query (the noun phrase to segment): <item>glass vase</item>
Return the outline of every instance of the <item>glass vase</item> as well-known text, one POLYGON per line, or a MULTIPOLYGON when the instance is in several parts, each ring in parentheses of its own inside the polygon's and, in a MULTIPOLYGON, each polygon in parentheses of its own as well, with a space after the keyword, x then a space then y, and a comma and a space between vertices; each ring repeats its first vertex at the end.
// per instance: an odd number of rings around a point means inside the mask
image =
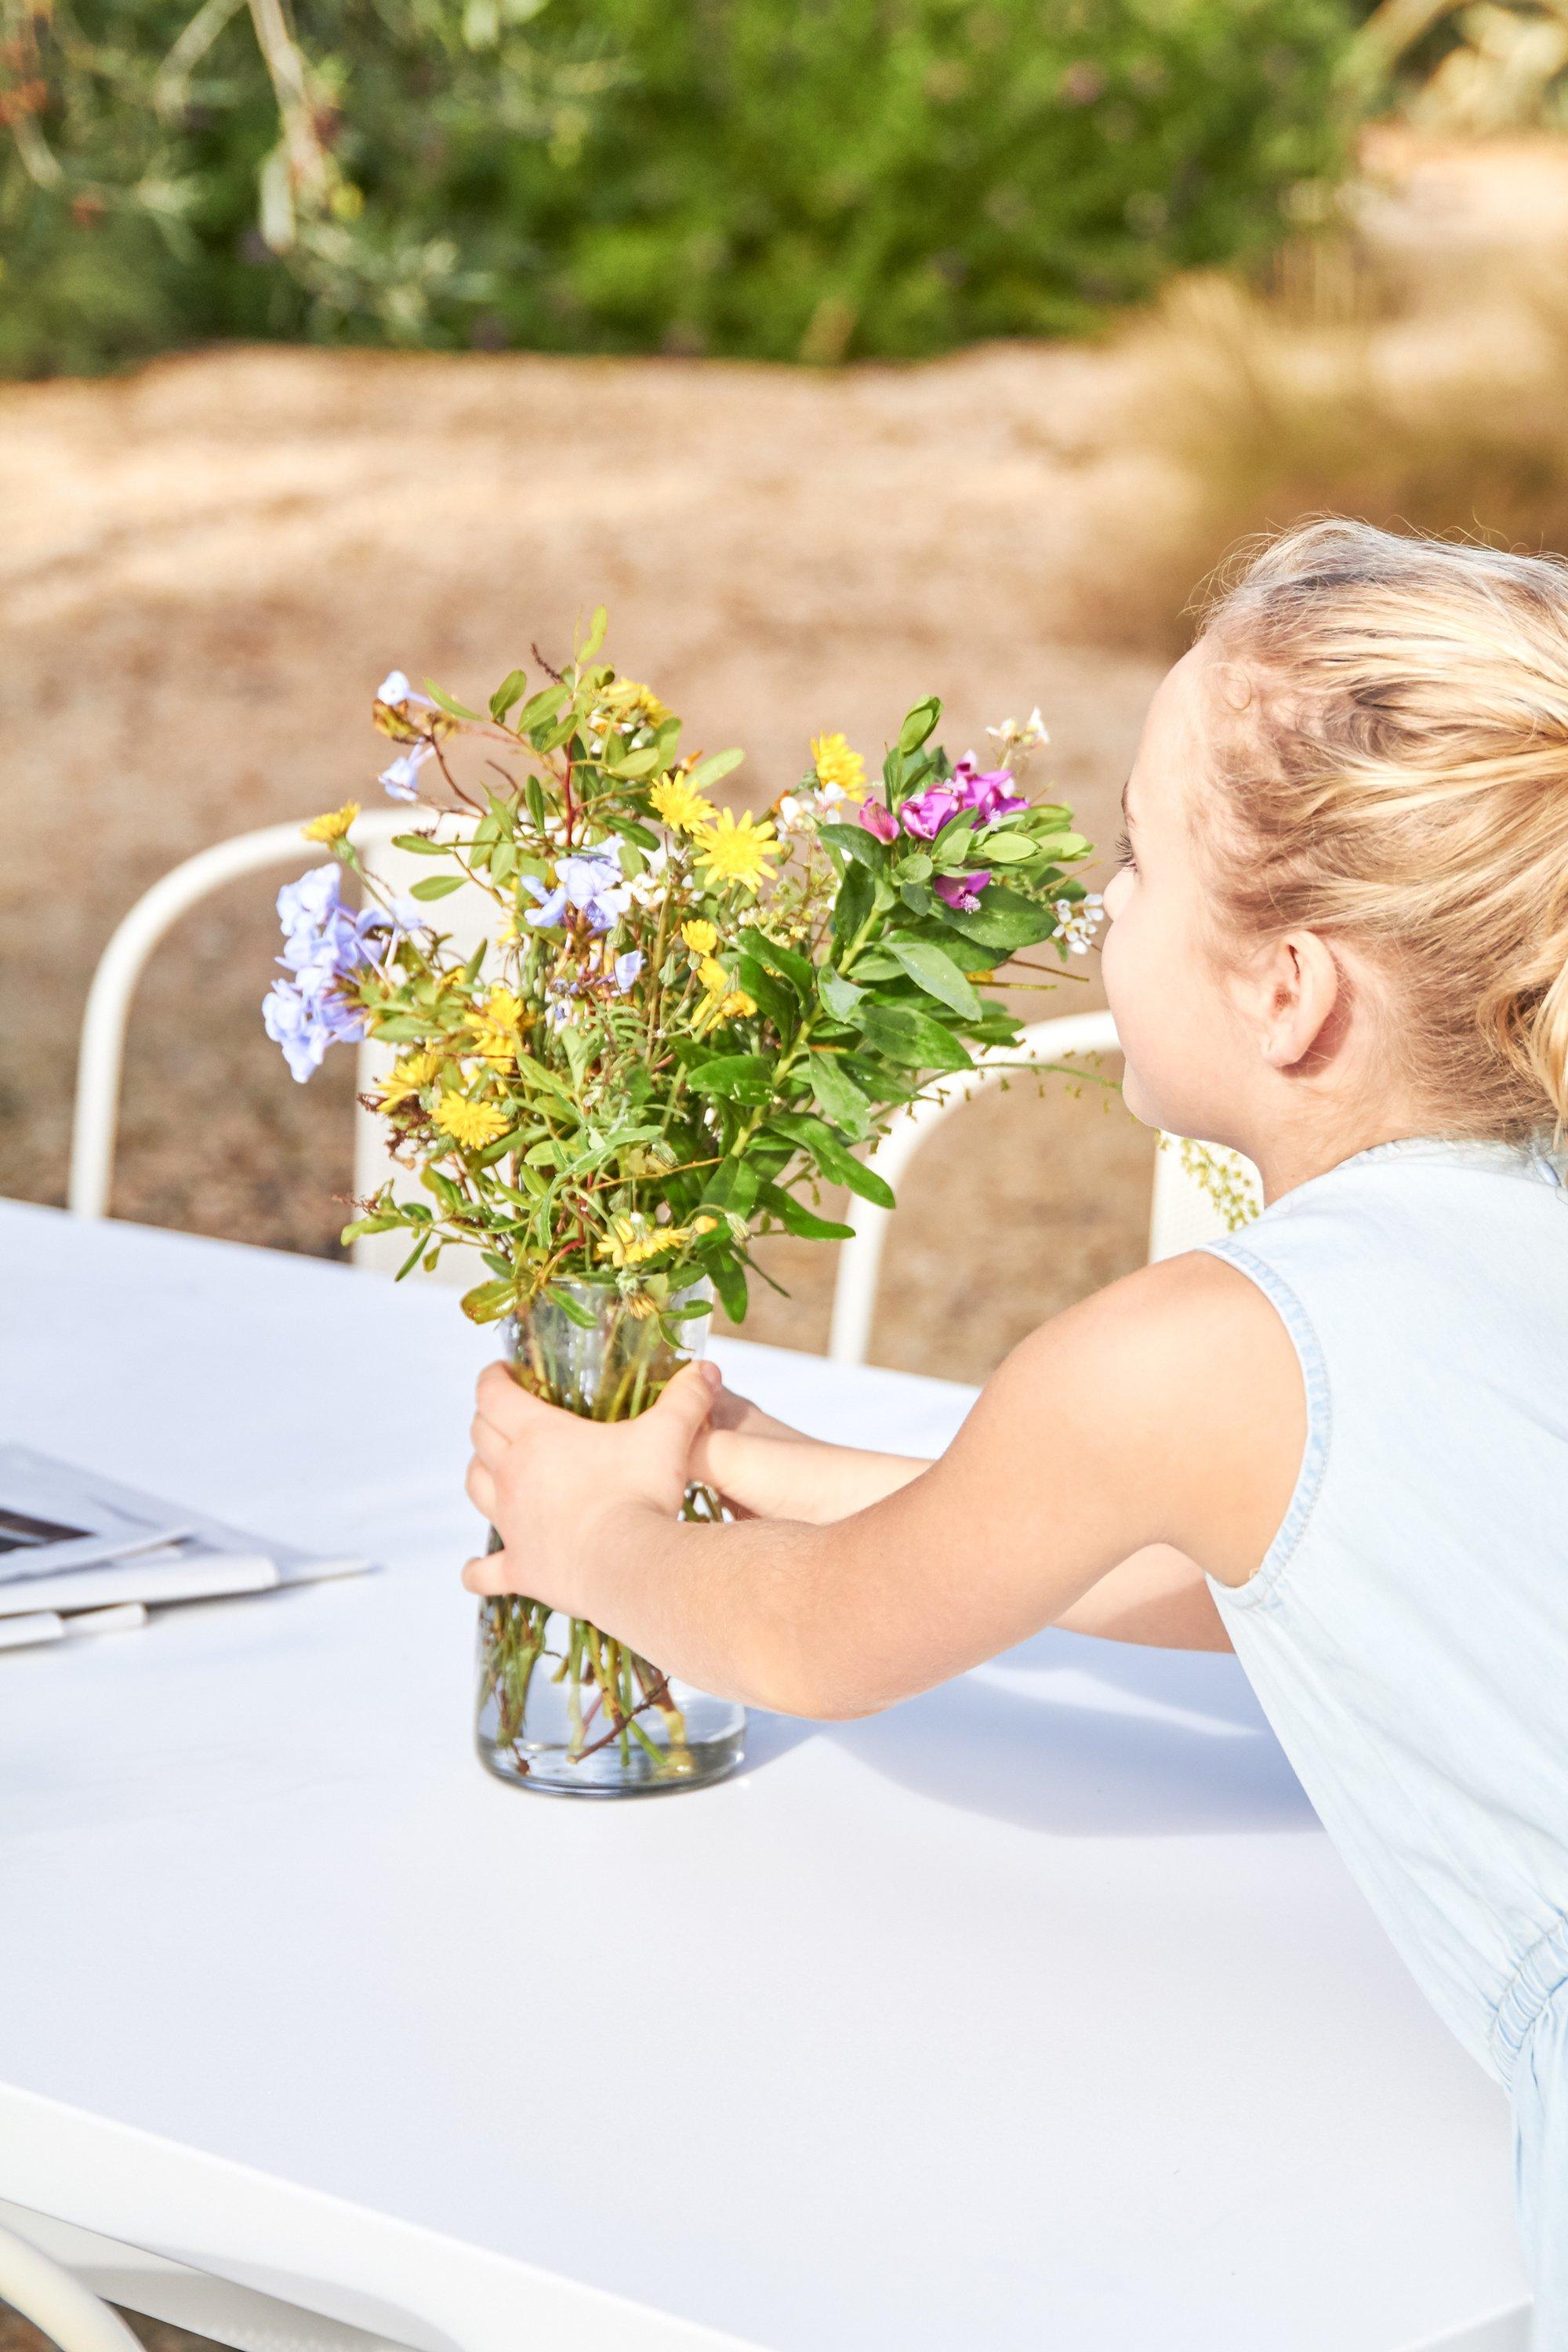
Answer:
MULTIPOLYGON (((514 1786, 545 1793, 612 1797, 698 1787, 732 1771, 743 1755, 745 1715, 741 1706, 695 1690, 590 1624, 518 1596, 480 1602, 476 1741, 487 1769, 514 1786)), ((630 1419, 651 1404, 679 1368, 706 1349, 710 1291, 706 1282, 660 1299, 661 1313, 640 1312, 609 1284, 560 1283, 501 1329, 517 1377, 533 1392, 570 1411, 605 1422, 630 1419)), ((682 1517, 697 1520, 720 1517, 718 1499, 705 1487, 689 1487, 682 1517)))

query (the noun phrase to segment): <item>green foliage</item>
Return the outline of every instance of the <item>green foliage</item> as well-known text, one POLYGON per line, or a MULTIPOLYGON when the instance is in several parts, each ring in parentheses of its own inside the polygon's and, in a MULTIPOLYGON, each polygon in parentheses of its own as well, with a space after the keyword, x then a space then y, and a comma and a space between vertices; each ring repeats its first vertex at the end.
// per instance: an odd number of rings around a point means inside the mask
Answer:
POLYGON ((1067 331, 1147 294, 1173 270, 1224 261, 1271 244, 1292 217, 1300 186, 1339 174, 1351 113, 1339 90, 1351 12, 1345 0, 301 0, 293 16, 267 0, 0 0, 0 367, 14 373, 107 365, 179 341, 225 334, 612 352, 662 350, 816 362, 931 353, 978 337, 1067 331))

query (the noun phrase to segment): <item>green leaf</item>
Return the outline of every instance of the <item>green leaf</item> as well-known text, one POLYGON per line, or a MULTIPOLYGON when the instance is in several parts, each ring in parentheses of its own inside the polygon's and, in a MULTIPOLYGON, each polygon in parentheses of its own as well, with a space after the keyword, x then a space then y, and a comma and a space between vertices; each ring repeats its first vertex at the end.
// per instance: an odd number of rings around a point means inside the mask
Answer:
POLYGON ((489 706, 491 717, 498 722, 504 722, 508 712, 521 698, 526 687, 526 673, 520 668, 514 668, 492 695, 489 706))
POLYGON ((891 1209, 895 1197, 886 1181, 854 1157, 824 1121, 809 1114, 783 1113, 773 1115, 769 1126, 800 1146, 828 1181, 841 1183, 875 1204, 891 1209))
POLYGON ((693 1090, 757 1106, 771 1100, 773 1091, 773 1058, 766 1055, 740 1054, 721 1055, 702 1063, 688 1073, 688 1084, 693 1090))
POLYGON ((753 925, 742 929, 739 935, 739 943, 742 950, 794 986, 805 1003, 809 1001, 815 982, 815 968, 807 957, 795 950, 773 940, 753 925))
POLYGON ((732 748, 710 756, 689 772, 687 781, 693 791, 702 792, 730 773, 742 763, 744 757, 743 750, 732 748))
POLYGON ((592 661, 603 646, 607 626, 607 610, 602 604, 595 609, 590 624, 587 637, 578 648, 575 656, 576 665, 579 670, 587 663, 592 661))
POLYGON ((542 833, 546 824, 546 810, 542 792, 537 777, 529 774, 525 783, 525 797, 531 821, 537 831, 542 833))
POLYGON ((896 869, 896 877, 901 882, 920 883, 928 880, 933 870, 933 860, 928 853, 917 852, 900 862, 896 869))
POLYGON ((565 1079, 526 1053, 520 1051, 517 1055, 517 1067, 521 1075, 554 1095, 576 1109, 576 1100, 570 1085, 565 1079))
POLYGON ((569 698, 569 689, 563 684, 552 684, 535 694, 526 704, 517 717, 516 724, 519 730, 531 732, 556 716, 569 698))
POLYGON ((749 956, 742 955, 737 975, 741 988, 752 996, 761 1011, 782 1030, 793 1029, 797 1020, 799 1008, 793 992, 749 956))
POLYGON ((871 1105, 833 1055, 813 1051, 806 1059, 815 1097, 826 1117, 853 1140, 862 1140, 868 1130, 871 1105))
POLYGON ((465 878, 461 874, 429 877, 413 885, 410 895, 418 901, 430 902, 446 898, 462 887, 465 878))
POLYGON ((702 1206, 744 1217, 753 1204, 761 1178, 754 1160, 732 1157, 724 1159, 711 1175, 701 1197, 702 1206))
POLYGON ((504 1279, 494 1280, 479 1285, 464 1294, 460 1302, 463 1311, 474 1321, 480 1324, 497 1320, 515 1300, 517 1289, 516 1280, 510 1276, 504 1279))
POLYGON ((1052 910, 999 884, 994 884, 984 891, 979 908, 970 914, 960 910, 945 910, 944 922, 982 946, 1006 954, 1052 937, 1057 925, 1052 910))
POLYGON ((402 1228, 406 1222, 403 1214, 395 1213, 382 1213, 364 1216, 349 1223, 342 1228, 339 1237, 341 1244, 346 1247, 360 1237, 402 1228))
POLYGON ((451 716, 462 720, 478 722, 480 715, 458 702, 430 680, 426 680, 426 690, 438 707, 451 716))
POLYGON ((832 929, 835 939, 846 943, 855 939, 870 915, 876 898, 872 876, 862 864, 849 866, 843 878, 833 909, 832 929))
POLYGON ((941 717, 942 702, 935 697, 930 697, 914 706, 906 716, 898 739, 898 750, 906 756, 915 753, 932 733, 941 717))
POLYGON ((425 1039, 435 1034, 439 1024, 413 1014, 401 1013, 376 1017, 373 1034, 379 1040, 394 1043, 414 1042, 425 1039))
POLYGON ((732 1255, 715 1256, 710 1265, 711 1276, 724 1310, 731 1322, 739 1324, 744 1321, 748 1302, 748 1287, 745 1270, 732 1255))
POLYGON ((1045 845, 1037 843, 1021 830, 1011 828, 989 832, 984 835, 973 853, 991 866, 1045 862, 1045 845))
POLYGON ((983 1011, 982 1002, 968 979, 939 946, 925 940, 899 938, 889 941, 889 950, 912 980, 930 994, 959 1014, 972 1019, 980 1017, 983 1011))
POLYGON ((644 746, 612 762, 607 763, 607 772, 618 779, 635 780, 651 772, 658 763, 658 753, 656 746, 644 746))
POLYGON ((865 994, 863 990, 829 967, 824 966, 817 972, 817 992, 824 1005, 835 1018, 843 1021, 853 1021, 865 994))
POLYGON ((859 1015, 859 1027, 867 1044, 890 1060, 908 1066, 941 1070, 957 1070, 971 1066, 971 1055, 958 1038, 935 1019, 911 1007, 868 1005, 859 1015))
POLYGON ((845 1240, 854 1238, 853 1226, 817 1216, 779 1186, 768 1184, 762 1187, 759 1196, 759 1205, 769 1212, 789 1231, 804 1238, 818 1240, 845 1240))
POLYGON ((392 846, 413 855, 431 856, 443 856, 451 855, 450 845, 416 834, 404 834, 393 837, 392 846))
POLYGON ((840 853, 848 861, 864 866, 875 872, 881 870, 887 861, 886 846, 863 827, 837 823, 825 823, 816 827, 819 836, 840 853))
POLYGON ((592 1309, 563 1286, 547 1286, 543 1293, 544 1297, 552 1307, 559 1310, 569 1322, 580 1328, 594 1329, 597 1319, 592 1309))

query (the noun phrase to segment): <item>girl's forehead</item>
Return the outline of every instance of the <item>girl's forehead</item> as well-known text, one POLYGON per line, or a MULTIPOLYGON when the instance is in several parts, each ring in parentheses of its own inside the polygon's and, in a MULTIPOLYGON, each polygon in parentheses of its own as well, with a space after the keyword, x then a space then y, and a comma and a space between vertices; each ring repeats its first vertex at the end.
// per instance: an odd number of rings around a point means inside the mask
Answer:
POLYGON ((1123 803, 1134 822, 1183 809, 1196 788, 1205 761, 1204 745, 1208 729, 1209 657, 1201 641, 1173 666, 1160 684, 1152 701, 1133 771, 1123 803))

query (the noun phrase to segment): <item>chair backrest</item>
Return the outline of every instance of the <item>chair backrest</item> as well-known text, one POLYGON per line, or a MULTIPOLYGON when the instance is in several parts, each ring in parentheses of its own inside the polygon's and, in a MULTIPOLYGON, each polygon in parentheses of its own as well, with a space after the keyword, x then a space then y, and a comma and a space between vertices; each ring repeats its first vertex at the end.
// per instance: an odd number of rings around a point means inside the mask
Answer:
MULTIPOLYGON (((1016 1046, 999 1046, 982 1053, 973 1069, 943 1083, 939 1093, 900 1112, 868 1163, 895 1189, 918 1151, 942 1120, 982 1090, 999 1083, 1022 1062, 1047 1069, 1072 1057, 1120 1051, 1115 1024, 1109 1011, 1058 1017, 1026 1028, 1016 1046)), ((1148 1254, 1152 1262, 1218 1237, 1229 1228, 1205 1175, 1205 1163, 1183 1139, 1162 1135, 1154 1168, 1148 1254)), ((869 1340, 882 1254, 893 1213, 854 1197, 845 1213, 855 1237, 840 1245, 828 1353, 833 1361, 864 1362, 869 1340)), ((1255 1202, 1259 1197, 1256 1171, 1237 1155, 1233 1176, 1239 1196, 1255 1202)))
MULTIPOLYGON (((238 835, 184 860, 149 889, 117 927, 93 976, 81 1033, 68 1202, 76 1214, 95 1220, 109 1213, 125 1033, 134 990, 152 951, 180 917, 208 893, 245 875, 289 866, 302 871, 313 856, 298 825, 283 824, 238 835)), ((1115 1025, 1107 1011, 1047 1020, 1026 1030, 1018 1046, 988 1049, 971 1070, 944 1082, 937 1094, 900 1112, 869 1163, 895 1187, 923 1141, 952 1111, 1023 1062, 1047 1067, 1073 1056, 1118 1051, 1115 1025)), ((856 1238, 840 1245, 829 1350, 835 1360, 862 1362, 868 1344, 881 1255, 890 1214, 856 1198, 846 1213, 856 1238)), ((1149 1244, 1150 1259, 1161 1258, 1218 1235, 1226 1224, 1189 1146, 1163 1137, 1155 1165, 1149 1244)), ((424 815, 395 808, 366 812, 356 822, 355 841, 374 856, 376 873, 393 890, 406 891, 430 870, 422 858, 390 845, 424 815)), ((398 1191, 414 1189, 417 1180, 389 1158, 384 1122, 361 1104, 355 1108, 355 1192, 363 1197, 390 1178, 398 1191)), ((468 884, 440 901, 439 926, 468 953, 494 929, 495 903, 479 886, 468 884)), ((406 1253, 406 1236, 394 1233, 365 1237, 353 1247, 356 1265, 393 1272, 406 1253)), ((372 1041, 359 1048, 359 1090, 374 1094, 398 1050, 372 1041)), ((476 1279, 477 1252, 453 1248, 444 1253, 436 1278, 466 1287, 476 1279)), ((1257 1196, 1256 1172, 1237 1159, 1233 1175, 1242 1195, 1257 1196)))

